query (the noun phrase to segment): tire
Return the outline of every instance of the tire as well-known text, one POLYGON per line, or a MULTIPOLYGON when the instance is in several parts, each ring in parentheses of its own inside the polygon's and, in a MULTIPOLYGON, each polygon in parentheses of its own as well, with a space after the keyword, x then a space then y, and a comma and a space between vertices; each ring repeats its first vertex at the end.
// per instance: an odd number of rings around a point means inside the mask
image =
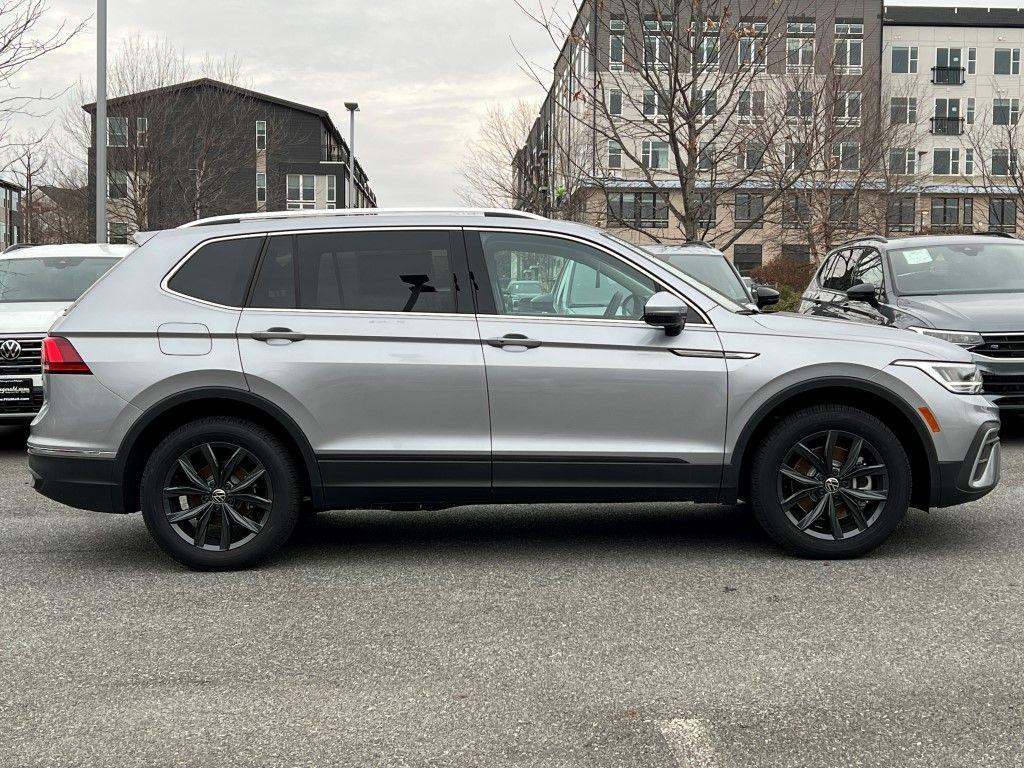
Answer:
POLYGON ((196 570, 231 570, 251 567, 265 560, 286 543, 294 531, 300 512, 301 490, 295 462, 282 442, 266 429, 245 420, 228 417, 211 417, 184 424, 161 441, 146 462, 141 483, 142 510, 147 529, 163 551, 179 562, 196 570))
POLYGON ((862 410, 844 405, 817 405, 790 414, 771 429, 755 453, 752 468, 750 495, 755 517, 768 535, 785 550, 803 557, 831 559, 858 557, 876 548, 888 538, 905 516, 911 499, 912 472, 906 452, 898 438, 881 420, 862 410), (823 457, 831 447, 832 467, 827 467, 823 457))

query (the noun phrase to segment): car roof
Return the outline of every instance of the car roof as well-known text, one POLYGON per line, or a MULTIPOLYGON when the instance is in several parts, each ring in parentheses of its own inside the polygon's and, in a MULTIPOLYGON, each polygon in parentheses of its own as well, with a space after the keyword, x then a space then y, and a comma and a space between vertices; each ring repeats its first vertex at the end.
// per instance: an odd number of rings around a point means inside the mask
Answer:
POLYGON ((136 246, 128 245, 96 244, 79 244, 39 245, 28 248, 22 248, 12 252, 0 255, 0 259, 70 258, 78 259, 85 258, 123 258, 136 249, 136 246))
POLYGON ((885 245, 887 249, 896 249, 949 244, 1010 244, 1015 243, 1024 245, 1024 242, 1013 238, 979 234, 977 235, 928 235, 912 236, 889 240, 885 245))

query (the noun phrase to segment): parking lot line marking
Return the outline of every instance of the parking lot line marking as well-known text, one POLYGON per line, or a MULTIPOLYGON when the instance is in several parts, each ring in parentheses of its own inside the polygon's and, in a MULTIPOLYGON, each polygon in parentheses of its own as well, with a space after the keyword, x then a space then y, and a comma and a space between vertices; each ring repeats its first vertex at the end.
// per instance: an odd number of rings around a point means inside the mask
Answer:
POLYGON ((659 726, 662 734, 671 749, 679 768, 719 768, 719 763, 714 749, 712 745, 709 731, 703 720, 696 718, 680 718, 660 722, 659 726))

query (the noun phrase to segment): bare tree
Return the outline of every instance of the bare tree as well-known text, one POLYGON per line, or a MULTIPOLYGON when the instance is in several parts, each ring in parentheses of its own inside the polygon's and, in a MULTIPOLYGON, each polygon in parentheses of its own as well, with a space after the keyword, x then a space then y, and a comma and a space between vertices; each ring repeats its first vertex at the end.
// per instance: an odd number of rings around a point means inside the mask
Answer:
POLYGON ((41 23, 49 8, 44 0, 0 0, 0 153, 10 147, 12 121, 15 117, 33 113, 35 107, 54 98, 55 94, 27 96, 18 94, 17 81, 18 77, 28 65, 45 55, 66 45, 84 26, 85 22, 62 21, 52 32, 37 36, 41 23))
POLYGON ((40 183, 45 183, 44 175, 49 169, 50 136, 48 132, 41 135, 32 133, 11 136, 11 149, 14 154, 10 167, 19 183, 24 187, 23 223, 22 242, 36 243, 35 223, 37 187, 40 183))
POLYGON ((529 134, 537 118, 537 104, 527 100, 520 100, 507 107, 497 104, 489 106, 479 122, 476 135, 468 142, 458 170, 461 181, 455 192, 466 205, 485 207, 531 207, 532 200, 524 200, 521 188, 516 179, 515 165, 525 137, 529 134))
POLYGON ((1024 171, 1020 159, 1024 153, 1024 128, 1020 120, 1020 100, 1001 96, 993 101, 991 111, 978 116, 973 125, 967 127, 963 150, 973 152, 974 175, 980 175, 989 194, 987 201, 987 227, 997 231, 1015 232, 1024 199, 1024 171))

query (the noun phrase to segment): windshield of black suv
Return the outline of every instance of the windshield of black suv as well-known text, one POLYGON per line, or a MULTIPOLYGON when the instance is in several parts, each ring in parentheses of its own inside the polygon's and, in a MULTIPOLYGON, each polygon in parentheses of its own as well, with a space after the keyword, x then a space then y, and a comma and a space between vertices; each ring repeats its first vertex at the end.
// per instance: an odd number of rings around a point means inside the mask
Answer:
POLYGON ((890 260, 897 292, 902 295, 927 295, 1018 292, 1024 290, 1024 244, 1011 242, 956 243, 889 250, 890 260))
POLYGON ((728 297, 738 304, 749 303, 751 300, 742 282, 724 256, 712 254, 676 253, 655 253, 654 256, 689 275, 702 284, 728 297))
POLYGON ((52 302, 67 303, 75 301, 117 262, 118 258, 74 258, 46 257, 32 258, 18 258, 0 259, 0 303, 17 302, 52 302))
POLYGON ((682 269, 666 261, 663 261, 654 255, 622 239, 603 230, 599 230, 600 234, 620 246, 624 247, 647 260, 657 261, 677 275, 686 283, 700 291, 731 311, 739 313, 746 313, 751 311, 749 298, 744 297, 741 301, 737 301, 714 287, 705 284, 682 269))

